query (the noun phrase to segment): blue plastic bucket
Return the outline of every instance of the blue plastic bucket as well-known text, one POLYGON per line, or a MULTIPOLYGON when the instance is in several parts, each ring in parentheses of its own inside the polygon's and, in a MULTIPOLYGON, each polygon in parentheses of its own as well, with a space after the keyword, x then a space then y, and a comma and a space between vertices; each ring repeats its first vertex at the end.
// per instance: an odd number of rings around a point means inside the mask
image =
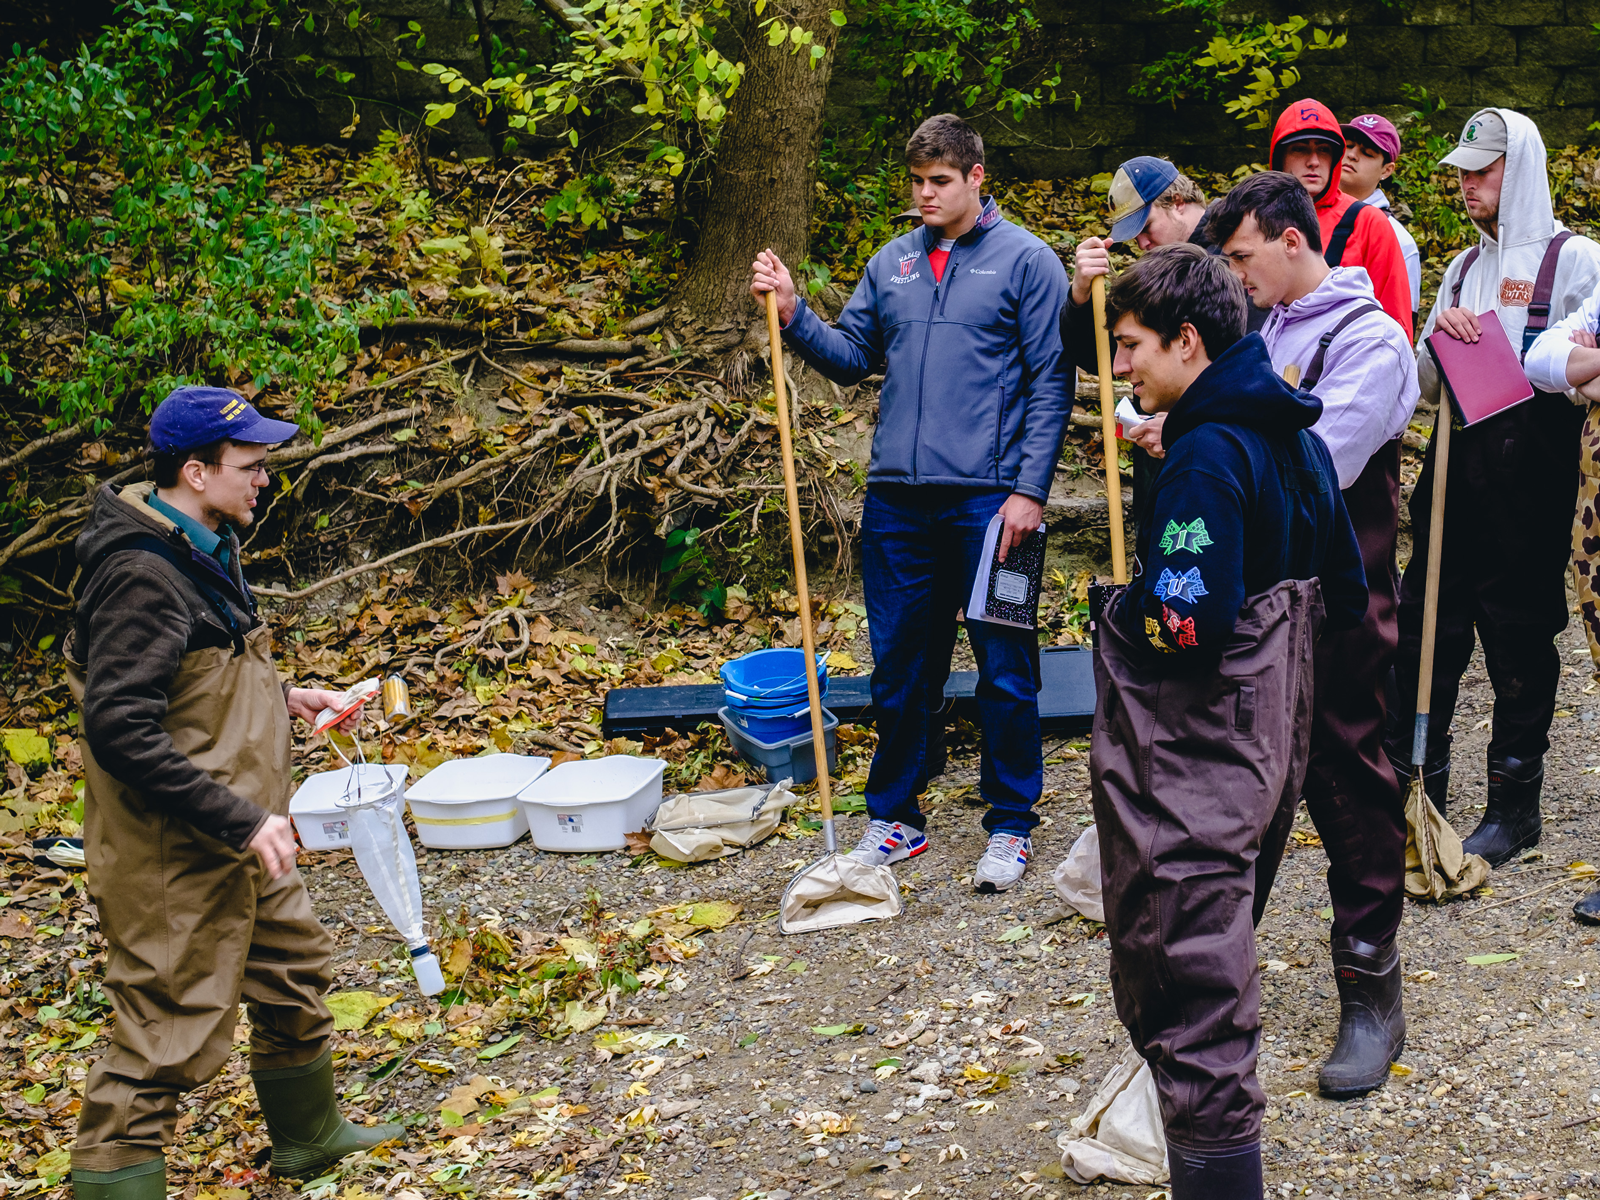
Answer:
POLYGON ((811 728, 809 702, 802 702, 797 709, 791 706, 784 710, 768 710, 752 711, 728 705, 725 710, 728 720, 753 739, 765 743, 775 743, 809 732, 811 728))
MULTIPOLYGON (((807 695, 804 650, 792 648, 775 648, 753 652, 724 665, 720 672, 730 706, 748 709, 782 707, 807 695)), ((816 659, 819 687, 825 689, 827 673, 825 656, 819 654, 816 659)))

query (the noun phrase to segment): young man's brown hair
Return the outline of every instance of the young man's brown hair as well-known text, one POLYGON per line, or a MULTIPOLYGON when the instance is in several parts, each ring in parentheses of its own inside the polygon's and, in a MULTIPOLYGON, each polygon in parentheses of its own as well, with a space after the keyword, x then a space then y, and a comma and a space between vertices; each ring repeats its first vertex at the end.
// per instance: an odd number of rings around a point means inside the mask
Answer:
POLYGON ((984 148, 981 136, 959 117, 949 112, 927 118, 908 139, 905 156, 907 164, 913 166, 941 163, 954 167, 964 176, 969 175, 973 167, 984 163, 984 148))
POLYGON ((1152 204, 1164 208, 1174 208, 1180 203, 1194 204, 1204 207, 1206 203, 1204 193, 1192 179, 1180 172, 1164 192, 1152 204))

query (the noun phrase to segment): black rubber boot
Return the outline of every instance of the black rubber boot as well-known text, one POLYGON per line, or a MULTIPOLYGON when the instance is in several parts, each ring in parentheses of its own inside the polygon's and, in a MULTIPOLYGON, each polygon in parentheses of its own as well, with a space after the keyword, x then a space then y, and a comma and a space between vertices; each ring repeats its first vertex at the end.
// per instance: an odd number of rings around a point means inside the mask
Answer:
POLYGON ((285 1178, 303 1179, 317 1176, 345 1156, 403 1136, 404 1128, 396 1123, 363 1128, 346 1120, 338 1113, 330 1051, 325 1051, 316 1061, 300 1067, 252 1072, 260 1108, 267 1124, 271 1147, 272 1173, 285 1178))
POLYGON ((1324 1096, 1343 1098, 1362 1095, 1380 1086, 1388 1076, 1390 1064, 1398 1058, 1404 1046, 1406 1027, 1402 1005, 1402 986, 1400 960, 1394 940, 1381 948, 1349 937, 1332 939, 1331 948, 1341 1008, 1339 1031, 1335 1048, 1319 1074, 1319 1088, 1324 1096))
POLYGON ((110 1172, 87 1171, 75 1168, 71 1173, 74 1200, 166 1200, 166 1162, 164 1156, 158 1157, 110 1172))
POLYGON ((1482 855, 1494 867, 1499 867, 1523 851, 1538 844, 1542 830, 1540 803, 1544 766, 1542 756, 1523 760, 1492 756, 1488 759, 1488 782, 1486 811, 1477 829, 1462 844, 1466 852, 1482 855))
POLYGON ((1600 888, 1597 888, 1576 903, 1573 910, 1575 916, 1579 921, 1589 924, 1600 924, 1600 888))
MULTIPOLYGON (((1424 790, 1436 810, 1443 816, 1446 811, 1451 764, 1451 758, 1447 755, 1440 761, 1423 764, 1423 782, 1424 790)), ((1389 759, 1399 784, 1402 799, 1409 794, 1414 768, 1408 761, 1397 760, 1390 754, 1389 759)))
POLYGON ((1263 1168, 1259 1144, 1223 1155, 1184 1150, 1168 1144, 1168 1156, 1171 1179, 1171 1200, 1263 1200, 1263 1168))

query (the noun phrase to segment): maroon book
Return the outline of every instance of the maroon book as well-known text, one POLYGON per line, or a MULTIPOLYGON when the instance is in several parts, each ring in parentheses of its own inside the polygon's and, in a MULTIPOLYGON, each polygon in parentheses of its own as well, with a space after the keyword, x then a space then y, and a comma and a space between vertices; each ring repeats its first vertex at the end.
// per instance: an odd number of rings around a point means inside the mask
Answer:
POLYGON ((1464 342, 1440 330, 1425 339, 1463 425, 1471 426, 1533 397, 1534 391, 1495 311, 1491 310, 1477 315, 1483 334, 1477 343, 1464 342))

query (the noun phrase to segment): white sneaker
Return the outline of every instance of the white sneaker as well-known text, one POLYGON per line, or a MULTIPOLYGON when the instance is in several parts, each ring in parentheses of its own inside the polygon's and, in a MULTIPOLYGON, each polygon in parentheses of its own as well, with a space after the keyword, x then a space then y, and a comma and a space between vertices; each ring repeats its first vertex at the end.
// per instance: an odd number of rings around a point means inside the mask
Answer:
POLYGON ((920 854, 927 849, 928 844, 924 833, 902 823, 873 819, 857 844, 845 857, 874 866, 888 865, 920 854))
POLYGON ((1032 852, 1031 837, 997 832, 991 835, 987 847, 974 872, 974 883, 977 891, 987 893, 1007 890, 1022 878, 1032 852))

